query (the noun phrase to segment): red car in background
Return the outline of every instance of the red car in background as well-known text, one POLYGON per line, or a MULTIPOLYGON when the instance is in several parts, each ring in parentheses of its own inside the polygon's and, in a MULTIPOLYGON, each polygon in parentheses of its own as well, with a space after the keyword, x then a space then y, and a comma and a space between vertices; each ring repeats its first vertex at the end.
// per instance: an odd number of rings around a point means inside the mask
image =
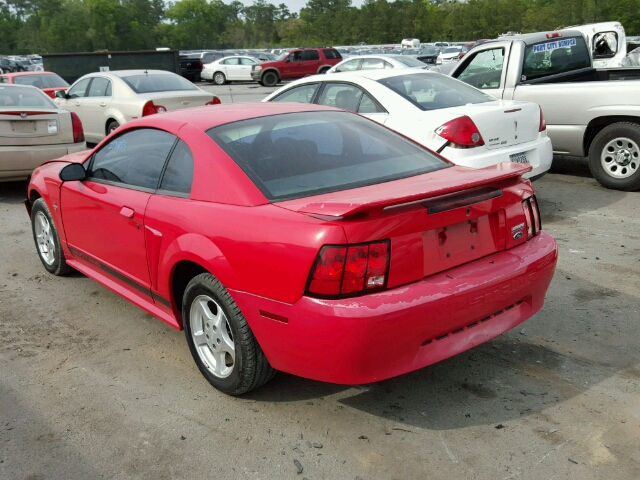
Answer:
POLYGON ((510 162, 482 169, 459 167, 381 125, 349 112, 308 104, 264 103, 220 105, 213 116, 209 108, 195 108, 146 117, 120 126, 91 151, 65 157, 36 168, 29 184, 27 204, 39 257, 47 271, 59 276, 75 268, 184 333, 198 369, 213 386, 231 395, 241 394, 268 382, 278 370, 313 379, 344 384, 370 383, 422 368, 480 344, 520 324, 541 308, 557 262, 557 246, 553 238, 541 230, 539 209, 530 182, 520 177, 531 167, 510 162))
POLYGON ((251 76, 254 81, 258 81, 262 86, 272 87, 276 86, 279 81, 286 80, 291 80, 313 75, 326 73, 331 67, 342 61, 342 55, 334 48, 310 48, 295 50, 289 52, 281 55, 278 60, 263 62, 257 65, 253 65, 251 71, 251 76))
POLYGON ((52 72, 40 72, 20 72, 0 74, 0 84, 3 83, 25 85, 37 87, 45 92, 50 98, 55 98, 55 91, 65 91, 70 86, 63 78, 52 72))

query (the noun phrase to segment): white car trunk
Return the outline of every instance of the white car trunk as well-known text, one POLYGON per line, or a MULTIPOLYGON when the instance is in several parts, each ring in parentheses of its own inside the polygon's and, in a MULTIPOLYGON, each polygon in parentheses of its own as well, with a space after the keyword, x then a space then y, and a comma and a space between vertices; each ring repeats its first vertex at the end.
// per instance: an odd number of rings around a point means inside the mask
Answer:
POLYGON ((16 109, 0 111, 0 145, 22 146, 27 145, 44 145, 67 144, 73 142, 73 132, 70 113, 62 110, 30 108, 20 107, 16 109))
POLYGON ((168 112, 169 111, 198 106, 202 106, 213 100, 214 94, 201 91, 186 91, 182 92, 174 91, 170 91, 166 92, 158 92, 138 95, 138 98, 145 101, 145 102, 151 100, 156 106, 164 106, 168 112))
POLYGON ((539 109, 538 105, 533 103, 515 103, 511 105, 506 105, 501 101, 476 104, 470 104, 462 106, 439 110, 439 112, 449 115, 456 114, 460 116, 466 115, 475 123, 488 149, 498 149, 533 141, 538 137, 540 120, 539 109))

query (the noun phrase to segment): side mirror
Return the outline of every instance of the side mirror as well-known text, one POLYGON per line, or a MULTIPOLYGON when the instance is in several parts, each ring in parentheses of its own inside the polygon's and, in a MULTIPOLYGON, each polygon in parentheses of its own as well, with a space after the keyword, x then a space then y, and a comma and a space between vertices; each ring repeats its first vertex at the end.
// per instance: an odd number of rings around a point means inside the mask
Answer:
POLYGON ((290 57, 286 57, 285 59, 285 63, 289 63, 290 61, 290 57))
POLYGON ((65 91, 59 90, 55 92, 55 97, 59 98, 63 98, 63 99, 67 98, 67 95, 65 91))
POLYGON ((86 179, 86 172, 83 165, 77 163, 73 163, 66 166, 61 170, 59 174, 59 178, 63 181, 80 181, 86 179))

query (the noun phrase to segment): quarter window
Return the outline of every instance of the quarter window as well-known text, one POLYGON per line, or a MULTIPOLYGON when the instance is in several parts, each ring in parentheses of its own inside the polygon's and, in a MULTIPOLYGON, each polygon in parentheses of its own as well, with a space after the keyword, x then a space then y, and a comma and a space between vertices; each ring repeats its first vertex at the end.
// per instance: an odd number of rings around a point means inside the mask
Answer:
POLYGON ((87 78, 80 81, 70 88, 68 92, 69 97, 72 98, 85 97, 87 89, 92 78, 87 78))
POLYGON ((176 147, 171 155, 161 181, 160 190, 175 192, 185 194, 190 194, 193 179, 194 165, 194 160, 191 152, 188 146, 180 139, 176 147))
POLYGON ((304 85, 290 89, 284 92, 280 95, 270 101, 281 102, 311 103, 311 102, 318 88, 319 84, 312 84, 304 85))
POLYGON ((114 138, 104 145, 94 156, 88 174, 90 178, 120 183, 131 186, 155 190, 158 186, 158 182, 166 159, 175 141, 175 136, 163 131, 152 129, 140 129, 127 132, 114 138))
POLYGON ((368 94, 364 94, 360 102, 358 109, 358 113, 362 114, 385 113, 373 100, 368 94))

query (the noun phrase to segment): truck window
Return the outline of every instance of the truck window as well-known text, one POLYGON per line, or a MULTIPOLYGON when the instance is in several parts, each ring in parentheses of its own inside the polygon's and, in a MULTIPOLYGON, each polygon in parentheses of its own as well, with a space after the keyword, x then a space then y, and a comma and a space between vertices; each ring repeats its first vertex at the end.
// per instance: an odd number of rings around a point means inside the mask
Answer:
POLYGON ((523 82, 537 79, 565 72, 591 67, 591 59, 585 41, 583 37, 571 37, 567 38, 561 38, 526 46, 524 58, 524 63, 522 71, 522 80, 523 82))
POLYGON ((479 89, 493 89, 501 87, 501 81, 504 62, 504 48, 493 48, 495 49, 486 50, 479 52, 472 57, 470 61, 458 76, 458 79, 479 89))
POLYGON ((618 48, 618 36, 616 32, 603 32, 596 34, 593 38, 593 55, 594 59, 599 59, 612 58, 617 54, 618 48))

